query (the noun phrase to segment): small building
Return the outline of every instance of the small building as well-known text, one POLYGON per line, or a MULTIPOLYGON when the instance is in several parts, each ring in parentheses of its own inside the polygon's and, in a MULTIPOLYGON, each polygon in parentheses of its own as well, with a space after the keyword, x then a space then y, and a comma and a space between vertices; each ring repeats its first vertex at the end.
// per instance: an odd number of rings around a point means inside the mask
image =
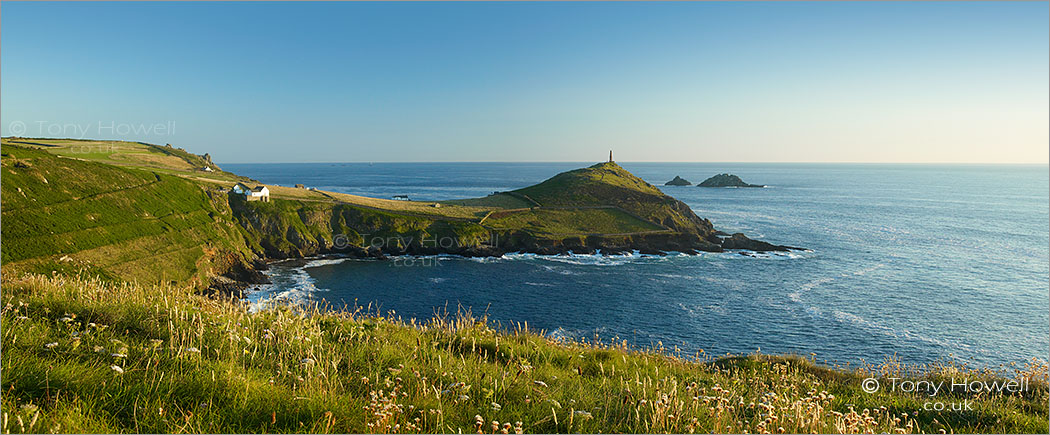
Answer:
POLYGON ((242 183, 237 183, 230 191, 232 194, 243 195, 246 201, 256 201, 269 202, 269 189, 265 186, 256 186, 254 189, 242 183))
POLYGON ((205 166, 202 170, 205 172, 213 172, 213 169, 209 166, 205 166))
POLYGON ((295 184, 295 188, 305 189, 303 188, 305 188, 304 184, 295 184))
POLYGON ((249 197, 246 199, 250 200, 248 201, 257 200, 265 202, 269 202, 269 197, 270 193, 267 187, 263 186, 257 186, 251 190, 249 197))

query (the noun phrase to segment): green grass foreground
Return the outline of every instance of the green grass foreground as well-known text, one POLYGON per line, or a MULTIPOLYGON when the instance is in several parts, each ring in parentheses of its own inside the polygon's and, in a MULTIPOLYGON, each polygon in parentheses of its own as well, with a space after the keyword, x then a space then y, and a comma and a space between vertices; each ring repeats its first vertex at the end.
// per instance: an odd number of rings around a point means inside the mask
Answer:
POLYGON ((2 432, 199 432, 222 433, 458 432, 471 433, 568 432, 848 432, 863 433, 958 432, 1047 433, 1047 365, 1035 362, 1023 367, 976 371, 952 364, 908 368, 892 362, 857 369, 827 368, 802 357, 747 356, 718 358, 679 356, 665 349, 634 350, 621 343, 558 342, 518 327, 502 330, 464 314, 438 318, 422 323, 359 313, 326 313, 316 309, 276 308, 252 314, 241 303, 206 299, 182 287, 137 285, 63 276, 4 276, 2 302, 2 432), (1021 393, 940 395, 934 400, 971 403, 972 411, 923 411, 928 395, 885 392, 864 393, 860 381, 871 374, 921 380, 956 378, 1027 380, 1029 388, 1021 393))

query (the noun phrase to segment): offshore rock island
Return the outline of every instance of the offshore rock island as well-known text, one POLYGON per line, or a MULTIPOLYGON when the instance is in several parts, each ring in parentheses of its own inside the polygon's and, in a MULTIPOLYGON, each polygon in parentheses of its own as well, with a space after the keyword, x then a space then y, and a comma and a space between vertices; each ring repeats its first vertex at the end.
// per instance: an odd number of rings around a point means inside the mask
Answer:
POLYGON ((687 180, 682 178, 679 176, 675 176, 673 179, 665 183, 666 186, 689 186, 693 184, 687 180))
POLYGON ((696 185, 699 187, 736 187, 759 188, 766 187, 762 185, 745 183, 739 176, 725 173, 713 176, 696 185))
POLYGON ((6 269, 30 272, 84 272, 122 280, 191 282, 199 287, 227 293, 267 280, 262 273, 267 261, 323 255, 382 258, 397 255, 453 254, 467 256, 498 256, 512 252, 556 255, 569 253, 617 255, 637 251, 644 254, 718 252, 728 249, 760 251, 787 251, 795 248, 753 240, 742 234, 725 235, 682 203, 611 161, 558 174, 536 185, 479 198, 433 202, 379 199, 304 188, 268 185, 221 170, 206 155, 198 156, 176 147, 129 142, 3 138, 3 208, 20 212, 5 215, 3 260, 6 269))

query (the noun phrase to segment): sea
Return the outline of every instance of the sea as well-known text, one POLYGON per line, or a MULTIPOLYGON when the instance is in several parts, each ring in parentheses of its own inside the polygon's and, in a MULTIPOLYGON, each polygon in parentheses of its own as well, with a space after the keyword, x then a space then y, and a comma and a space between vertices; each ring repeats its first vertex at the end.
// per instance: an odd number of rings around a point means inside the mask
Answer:
MULTIPOLYGON (((699 163, 620 163, 623 167, 689 205, 697 215, 711 220, 717 229, 807 250, 787 253, 761 254, 743 252, 624 256, 508 254, 501 258, 407 257, 390 260, 314 259, 304 262, 275 264, 269 272, 273 282, 248 294, 254 308, 274 303, 322 303, 330 309, 364 309, 420 321, 465 309, 505 328, 523 325, 552 337, 582 340, 622 341, 639 348, 660 348, 710 356, 753 353, 798 354, 834 365, 876 363, 894 359, 910 364, 952 361, 985 368, 1049 357, 1050 341, 1050 170, 1047 165, 808 164, 699 163), (662 186, 677 174, 695 183, 718 173, 731 173, 766 188, 713 188, 662 186)), ((268 183, 290 186, 300 184, 325 190, 383 198, 406 194, 412 200, 440 200, 475 197, 535 184, 561 172, 592 164, 567 163, 386 163, 222 164, 224 169, 268 183)))

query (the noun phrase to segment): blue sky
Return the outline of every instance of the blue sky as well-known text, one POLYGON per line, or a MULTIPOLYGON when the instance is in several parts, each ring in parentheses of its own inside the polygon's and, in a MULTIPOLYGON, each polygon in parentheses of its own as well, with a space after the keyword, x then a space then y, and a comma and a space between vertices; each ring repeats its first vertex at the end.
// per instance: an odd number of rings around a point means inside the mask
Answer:
POLYGON ((198 153, 208 152, 219 162, 416 161, 599 161, 613 148, 622 161, 976 162, 1050 162, 1050 11, 1046 2, 798 3, 28 3, 3 2, 1 23, 0 134, 7 135, 105 138, 170 143, 198 153))

